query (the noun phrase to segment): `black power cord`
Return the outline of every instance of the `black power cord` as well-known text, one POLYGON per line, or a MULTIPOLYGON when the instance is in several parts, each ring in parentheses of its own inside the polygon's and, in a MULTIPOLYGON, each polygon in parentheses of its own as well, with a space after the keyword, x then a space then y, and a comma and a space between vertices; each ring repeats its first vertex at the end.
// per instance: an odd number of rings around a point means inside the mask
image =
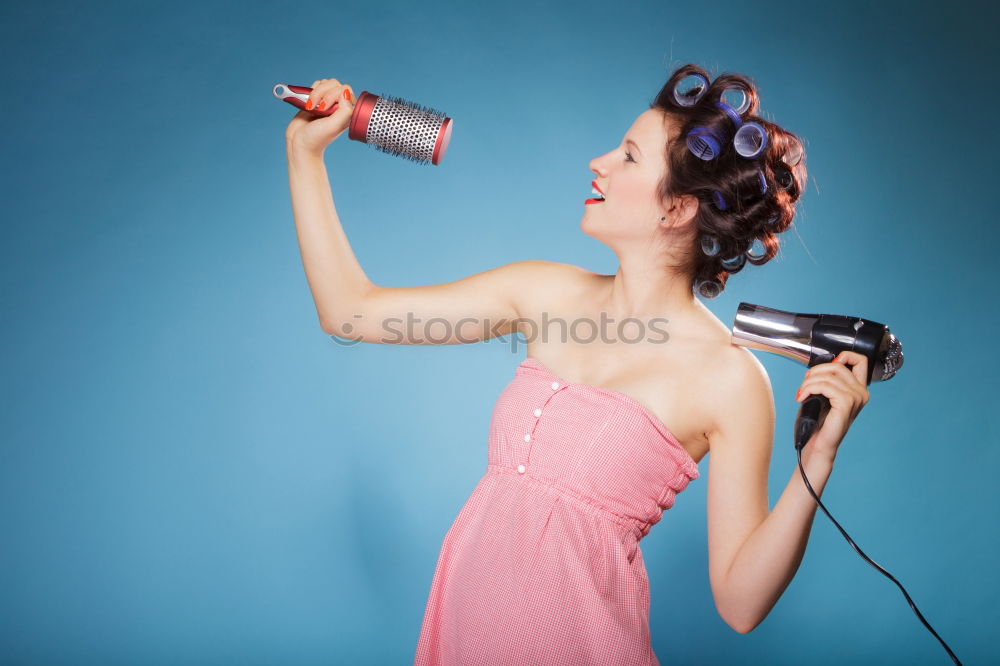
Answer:
POLYGON ((892 575, 871 559, 863 552, 827 510, 814 491, 805 473, 802 462, 802 450, 804 443, 796 443, 795 447, 798 460, 798 466, 805 485, 816 502, 850 544, 865 560, 895 583, 901 590, 910 606, 924 625, 939 641, 956 664, 961 665, 960 661, 950 648, 925 619, 918 609, 905 589, 892 575))

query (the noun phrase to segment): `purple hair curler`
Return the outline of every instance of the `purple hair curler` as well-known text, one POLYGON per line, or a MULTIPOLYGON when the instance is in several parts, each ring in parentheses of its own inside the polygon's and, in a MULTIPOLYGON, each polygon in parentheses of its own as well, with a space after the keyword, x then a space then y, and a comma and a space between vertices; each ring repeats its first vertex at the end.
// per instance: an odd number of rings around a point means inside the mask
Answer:
POLYGON ((703 126, 697 126, 688 132, 686 143, 689 149, 694 155, 700 159, 708 161, 713 159, 718 156, 721 147, 722 141, 721 137, 716 133, 703 126))
POLYGON ((698 103, 707 91, 709 87, 709 81, 701 74, 693 73, 683 78, 675 84, 673 95, 676 102, 681 106, 690 107, 698 103), (682 86, 686 82, 691 85, 682 92, 682 86))
POLYGON ((737 131, 733 139, 733 144, 738 154, 746 158, 754 158, 761 154, 765 149, 767 145, 767 133, 763 126, 755 122, 746 122, 737 131))
POLYGON ((723 196, 719 191, 715 190, 713 193, 715 201, 716 206, 721 210, 727 210, 726 202, 723 196))
POLYGON ((715 102, 716 106, 725 112, 738 129, 743 123, 743 120, 739 112, 737 112, 734 108, 727 104, 722 102, 715 102))
POLYGON ((750 106, 750 98, 746 91, 741 86, 729 86, 720 93, 720 101, 724 98, 728 92, 733 91, 739 92, 741 96, 741 100, 739 105, 736 105, 724 102, 728 106, 733 107, 740 116, 748 110, 750 106))

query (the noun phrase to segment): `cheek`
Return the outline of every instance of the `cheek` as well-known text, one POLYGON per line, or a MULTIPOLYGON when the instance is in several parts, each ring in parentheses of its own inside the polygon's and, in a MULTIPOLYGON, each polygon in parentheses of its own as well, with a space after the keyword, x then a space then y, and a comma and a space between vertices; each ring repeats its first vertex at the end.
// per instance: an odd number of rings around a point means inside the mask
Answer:
POLYGON ((651 183, 641 179, 636 178, 623 182, 616 183, 614 194, 614 198, 623 206, 632 207, 647 207, 649 202, 653 200, 656 188, 655 183, 651 183))

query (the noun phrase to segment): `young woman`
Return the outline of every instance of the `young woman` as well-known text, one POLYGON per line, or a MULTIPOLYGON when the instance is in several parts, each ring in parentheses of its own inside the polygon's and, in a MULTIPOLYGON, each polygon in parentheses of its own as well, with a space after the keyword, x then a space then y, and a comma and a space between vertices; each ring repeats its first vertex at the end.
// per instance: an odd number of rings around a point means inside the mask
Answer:
MULTIPOLYGON (((286 131, 291 193, 301 255, 322 327, 328 333, 372 343, 451 344, 522 332, 529 351, 495 405, 489 436, 487 470, 446 535, 436 567, 415 656, 416 664, 659 664, 649 639, 649 585, 639 542, 699 471, 698 463, 711 450, 707 499, 710 585, 719 614, 737 633, 748 633, 764 619, 794 575, 803 556, 816 507, 796 468, 773 512, 768 509, 768 473, 774 429, 773 397, 766 370, 748 350, 730 343, 730 330, 695 296, 714 297, 746 262, 761 265, 778 253, 778 234, 790 227, 806 172, 799 139, 757 115, 759 103, 754 83, 743 75, 723 74, 712 81, 700 66, 679 67, 614 149, 590 162, 594 186, 604 197, 587 201, 580 228, 615 251, 620 265, 612 276, 561 263, 524 260, 446 284, 391 289, 371 283, 353 254, 334 207, 323 159, 323 150, 346 129, 353 107, 352 88, 332 78, 314 82, 309 102, 323 109, 341 103, 334 115, 318 118, 300 110, 286 131), (438 330, 387 334, 382 322, 409 316, 448 322, 438 330), (739 126, 754 122, 767 133, 754 156, 754 140, 734 143, 739 126), (735 90, 745 97, 736 106, 722 101, 735 90)), ((803 451, 803 465, 817 496, 822 492, 847 429, 868 400, 865 357, 845 351, 835 361, 809 369, 796 398, 823 393, 832 408, 803 451)))

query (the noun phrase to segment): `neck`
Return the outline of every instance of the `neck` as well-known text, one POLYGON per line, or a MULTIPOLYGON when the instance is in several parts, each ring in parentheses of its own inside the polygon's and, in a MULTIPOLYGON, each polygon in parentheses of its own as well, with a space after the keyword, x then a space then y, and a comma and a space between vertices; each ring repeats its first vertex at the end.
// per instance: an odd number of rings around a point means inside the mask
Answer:
POLYGON ((609 286, 600 308, 619 321, 628 317, 648 317, 677 316, 692 312, 700 306, 690 287, 690 276, 665 266, 661 263, 636 259, 621 261, 616 273, 609 282, 609 286))

